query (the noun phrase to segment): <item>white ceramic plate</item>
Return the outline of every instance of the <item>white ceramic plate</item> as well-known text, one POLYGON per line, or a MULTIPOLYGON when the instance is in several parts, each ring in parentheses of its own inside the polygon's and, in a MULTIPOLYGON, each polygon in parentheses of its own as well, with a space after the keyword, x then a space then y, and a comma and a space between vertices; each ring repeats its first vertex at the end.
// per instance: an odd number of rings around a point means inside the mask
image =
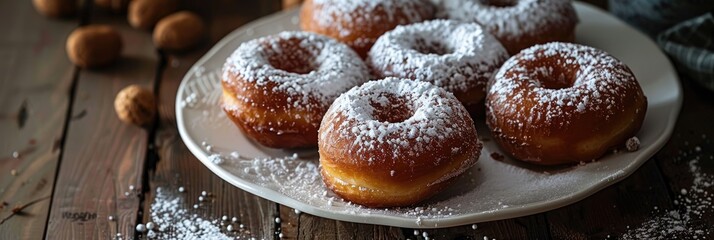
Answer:
MULTIPOLYGON (((561 168, 542 168, 521 164, 511 160, 497 161, 490 157, 491 153, 500 151, 493 141, 487 141, 479 162, 452 187, 419 206, 406 208, 372 209, 345 202, 326 189, 318 173, 318 162, 315 150, 296 153, 262 147, 248 140, 225 116, 219 107, 220 91, 220 71, 225 60, 242 42, 286 30, 297 30, 297 10, 278 13, 256 21, 234 31, 213 47, 185 76, 177 94, 177 122, 181 136, 190 151, 212 171, 229 183, 254 194, 313 215, 339 220, 413 228, 426 228, 445 227, 516 217, 547 211, 576 202, 628 176, 659 150, 671 135, 682 101, 681 88, 673 67, 666 57, 650 39, 607 13, 583 3, 575 3, 581 21, 577 28, 577 42, 606 50, 629 65, 640 81, 649 103, 646 119, 638 136, 642 143, 639 152, 613 153, 596 162, 561 168)), ((482 139, 491 138, 483 123, 478 123, 482 139)))

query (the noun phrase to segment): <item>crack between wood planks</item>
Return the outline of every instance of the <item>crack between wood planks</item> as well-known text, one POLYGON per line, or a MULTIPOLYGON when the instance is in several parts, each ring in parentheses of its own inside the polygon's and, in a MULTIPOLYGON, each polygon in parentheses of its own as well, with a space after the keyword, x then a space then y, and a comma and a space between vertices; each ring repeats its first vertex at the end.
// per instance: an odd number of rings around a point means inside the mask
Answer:
MULTIPOLYGON (((69 95, 68 107, 63 128, 61 137, 55 143, 52 150, 60 150, 55 171, 54 180, 50 197, 50 202, 49 204, 50 208, 49 213, 51 209, 55 196, 57 180, 61 166, 62 161, 64 157, 64 149, 70 121, 72 120, 73 106, 76 99, 76 94, 79 78, 80 68, 76 66, 73 66, 74 69, 68 95, 69 95)), ((82 6, 82 8, 78 18, 78 27, 86 25, 89 23, 89 17, 92 7, 91 1, 85 1, 82 6)), ((43 236, 48 237, 49 222, 51 214, 48 213, 45 222, 43 236)))
POLYGON ((276 208, 277 218, 278 219, 280 219, 280 221, 276 221, 276 218, 273 219, 274 227, 273 235, 273 239, 277 240, 281 238, 279 238, 279 233, 282 233, 282 223, 285 221, 287 225, 287 219, 283 220, 281 214, 280 208, 280 204, 274 202, 276 208))
POLYGON ((19 129, 22 129, 24 126, 29 117, 27 105, 27 99, 25 99, 22 103, 17 115, 17 121, 19 129))
POLYGON ((554 238, 553 237, 552 230, 550 226, 550 223, 548 219, 547 212, 543 212, 545 213, 540 213, 538 217, 544 222, 545 231, 544 231, 546 235, 544 237, 549 240, 554 238))
POLYGON ((652 157, 647 161, 654 161, 655 163, 655 167, 657 170, 658 179, 663 185, 668 194, 668 199, 672 207, 676 208, 678 206, 674 205, 674 201, 676 198, 678 193, 674 192, 672 188, 672 186, 669 181, 666 181, 665 177, 667 176, 664 171, 664 167, 662 166, 661 165, 660 161, 667 161, 665 160, 661 160, 661 157, 660 157, 656 155, 652 157))
MULTIPOLYGON (((57 162, 57 166, 55 170, 52 192, 50 196, 50 204, 49 202, 50 209, 50 213, 55 196, 57 180, 62 164, 61 164, 64 157, 64 149, 68 132, 69 125, 71 120, 73 108, 74 103, 76 99, 76 93, 78 82, 80 70, 79 68, 75 66, 74 71, 72 78, 72 82, 69 91, 69 96, 68 107, 63 126, 62 134, 57 144, 55 144, 56 149, 60 151, 57 162)), ((44 235, 46 239, 49 227, 49 222, 51 214, 48 214, 45 223, 44 235)))
MULTIPOLYGON (((147 141, 147 146, 143 170, 142 172, 141 189, 141 194, 139 194, 139 208, 137 212, 135 224, 143 221, 143 213, 149 214, 150 209, 146 209, 146 194, 151 190, 150 185, 150 173, 155 172, 157 164, 160 159, 155 144, 157 132, 160 126, 160 116, 158 107, 160 90, 163 72, 166 65, 166 55, 162 52, 157 50, 157 54, 159 55, 159 61, 157 65, 155 78, 153 82, 153 93, 156 100, 157 98, 155 109, 157 111, 151 125, 145 130, 148 132, 147 141)), ((140 233, 137 231, 134 235, 134 239, 141 239, 140 233)))

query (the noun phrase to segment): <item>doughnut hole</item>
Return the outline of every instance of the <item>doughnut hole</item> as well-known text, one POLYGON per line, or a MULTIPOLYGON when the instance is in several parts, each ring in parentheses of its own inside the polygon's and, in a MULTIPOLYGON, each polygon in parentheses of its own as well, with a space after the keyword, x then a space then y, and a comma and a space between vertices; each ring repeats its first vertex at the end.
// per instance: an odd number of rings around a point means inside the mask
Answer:
POLYGON ((315 63, 316 53, 315 55, 316 50, 307 48, 301 44, 300 39, 294 38, 287 39, 277 42, 278 46, 274 47, 267 43, 263 43, 267 54, 267 58, 270 65, 277 69, 292 73, 301 74, 306 74, 316 70, 317 67, 315 63), (280 51, 275 51, 275 49, 283 49, 280 51))
POLYGON ((448 47, 445 43, 438 41, 429 40, 422 38, 417 38, 413 47, 413 49, 423 54, 429 54, 444 55, 453 53, 454 51, 453 49, 448 47))
POLYGON ((490 6, 502 8, 511 7, 515 6, 517 4, 517 0, 482 0, 483 4, 490 6))
POLYGON ((567 60, 560 56, 554 56, 552 57, 544 57, 537 61, 532 61, 526 66, 532 73, 531 78, 535 80, 537 85, 543 88, 556 90, 573 87, 576 81, 578 70, 580 67, 575 64, 564 64, 567 60))
POLYGON ((388 93, 384 93, 377 98, 370 101, 370 104, 374 109, 373 115, 375 120, 382 122, 397 123, 403 122, 410 118, 414 115, 414 111, 412 107, 408 102, 409 102, 407 97, 388 93))

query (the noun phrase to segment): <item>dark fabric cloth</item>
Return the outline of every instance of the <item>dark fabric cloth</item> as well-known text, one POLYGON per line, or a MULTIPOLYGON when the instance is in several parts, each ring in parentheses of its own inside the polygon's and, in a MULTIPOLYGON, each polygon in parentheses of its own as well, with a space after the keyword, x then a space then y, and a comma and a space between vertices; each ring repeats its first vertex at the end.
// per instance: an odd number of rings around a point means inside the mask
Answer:
POLYGON ((653 37, 654 37, 669 28, 679 23, 693 18, 714 10, 714 0, 609 0, 609 8, 612 13, 622 19, 653 37))
POLYGON ((699 17, 680 23, 658 35, 657 42, 672 58, 678 64, 680 69, 702 85, 710 90, 714 91, 714 15, 709 13, 699 17))
POLYGON ((661 48, 671 57, 679 69, 708 89, 714 91, 714 17, 712 13, 714 9, 714 0, 609 0, 610 11, 617 16, 656 39, 661 48))

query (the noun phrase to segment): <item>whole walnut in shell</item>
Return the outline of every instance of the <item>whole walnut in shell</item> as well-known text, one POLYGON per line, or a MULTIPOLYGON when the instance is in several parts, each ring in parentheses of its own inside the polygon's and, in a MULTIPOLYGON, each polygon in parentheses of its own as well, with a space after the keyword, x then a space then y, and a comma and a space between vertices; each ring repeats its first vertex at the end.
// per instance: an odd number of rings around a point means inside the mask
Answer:
POLYGON ((122 39, 120 34, 112 27, 105 25, 87 25, 89 26, 80 27, 74 30, 68 37, 66 45, 66 49, 69 59, 76 65, 82 67, 91 68, 105 66, 111 64, 120 56, 122 48, 122 39))
POLYGON ((121 90, 116 96, 114 104, 116 112, 120 120, 126 123, 142 126, 148 126, 153 120, 156 113, 156 102, 153 93, 149 90, 136 85, 130 85, 121 90))
POLYGON ((158 21, 164 17, 176 11, 178 7, 177 0, 132 0, 129 5, 127 17, 129 22, 132 27, 147 30, 153 28, 158 21))
POLYGON ((153 39, 155 46, 161 49, 179 51, 188 49, 194 46, 202 40, 205 32, 205 26, 201 18, 197 15, 188 11, 181 11, 168 16, 159 21, 154 30, 153 39))
POLYGON ((128 7, 130 0, 94 0, 94 5, 111 11, 117 13, 121 13, 126 11, 128 7))
POLYGON ((41 14, 48 17, 65 17, 73 15, 76 13, 78 6, 77 0, 32 0, 33 4, 36 10, 41 14))

